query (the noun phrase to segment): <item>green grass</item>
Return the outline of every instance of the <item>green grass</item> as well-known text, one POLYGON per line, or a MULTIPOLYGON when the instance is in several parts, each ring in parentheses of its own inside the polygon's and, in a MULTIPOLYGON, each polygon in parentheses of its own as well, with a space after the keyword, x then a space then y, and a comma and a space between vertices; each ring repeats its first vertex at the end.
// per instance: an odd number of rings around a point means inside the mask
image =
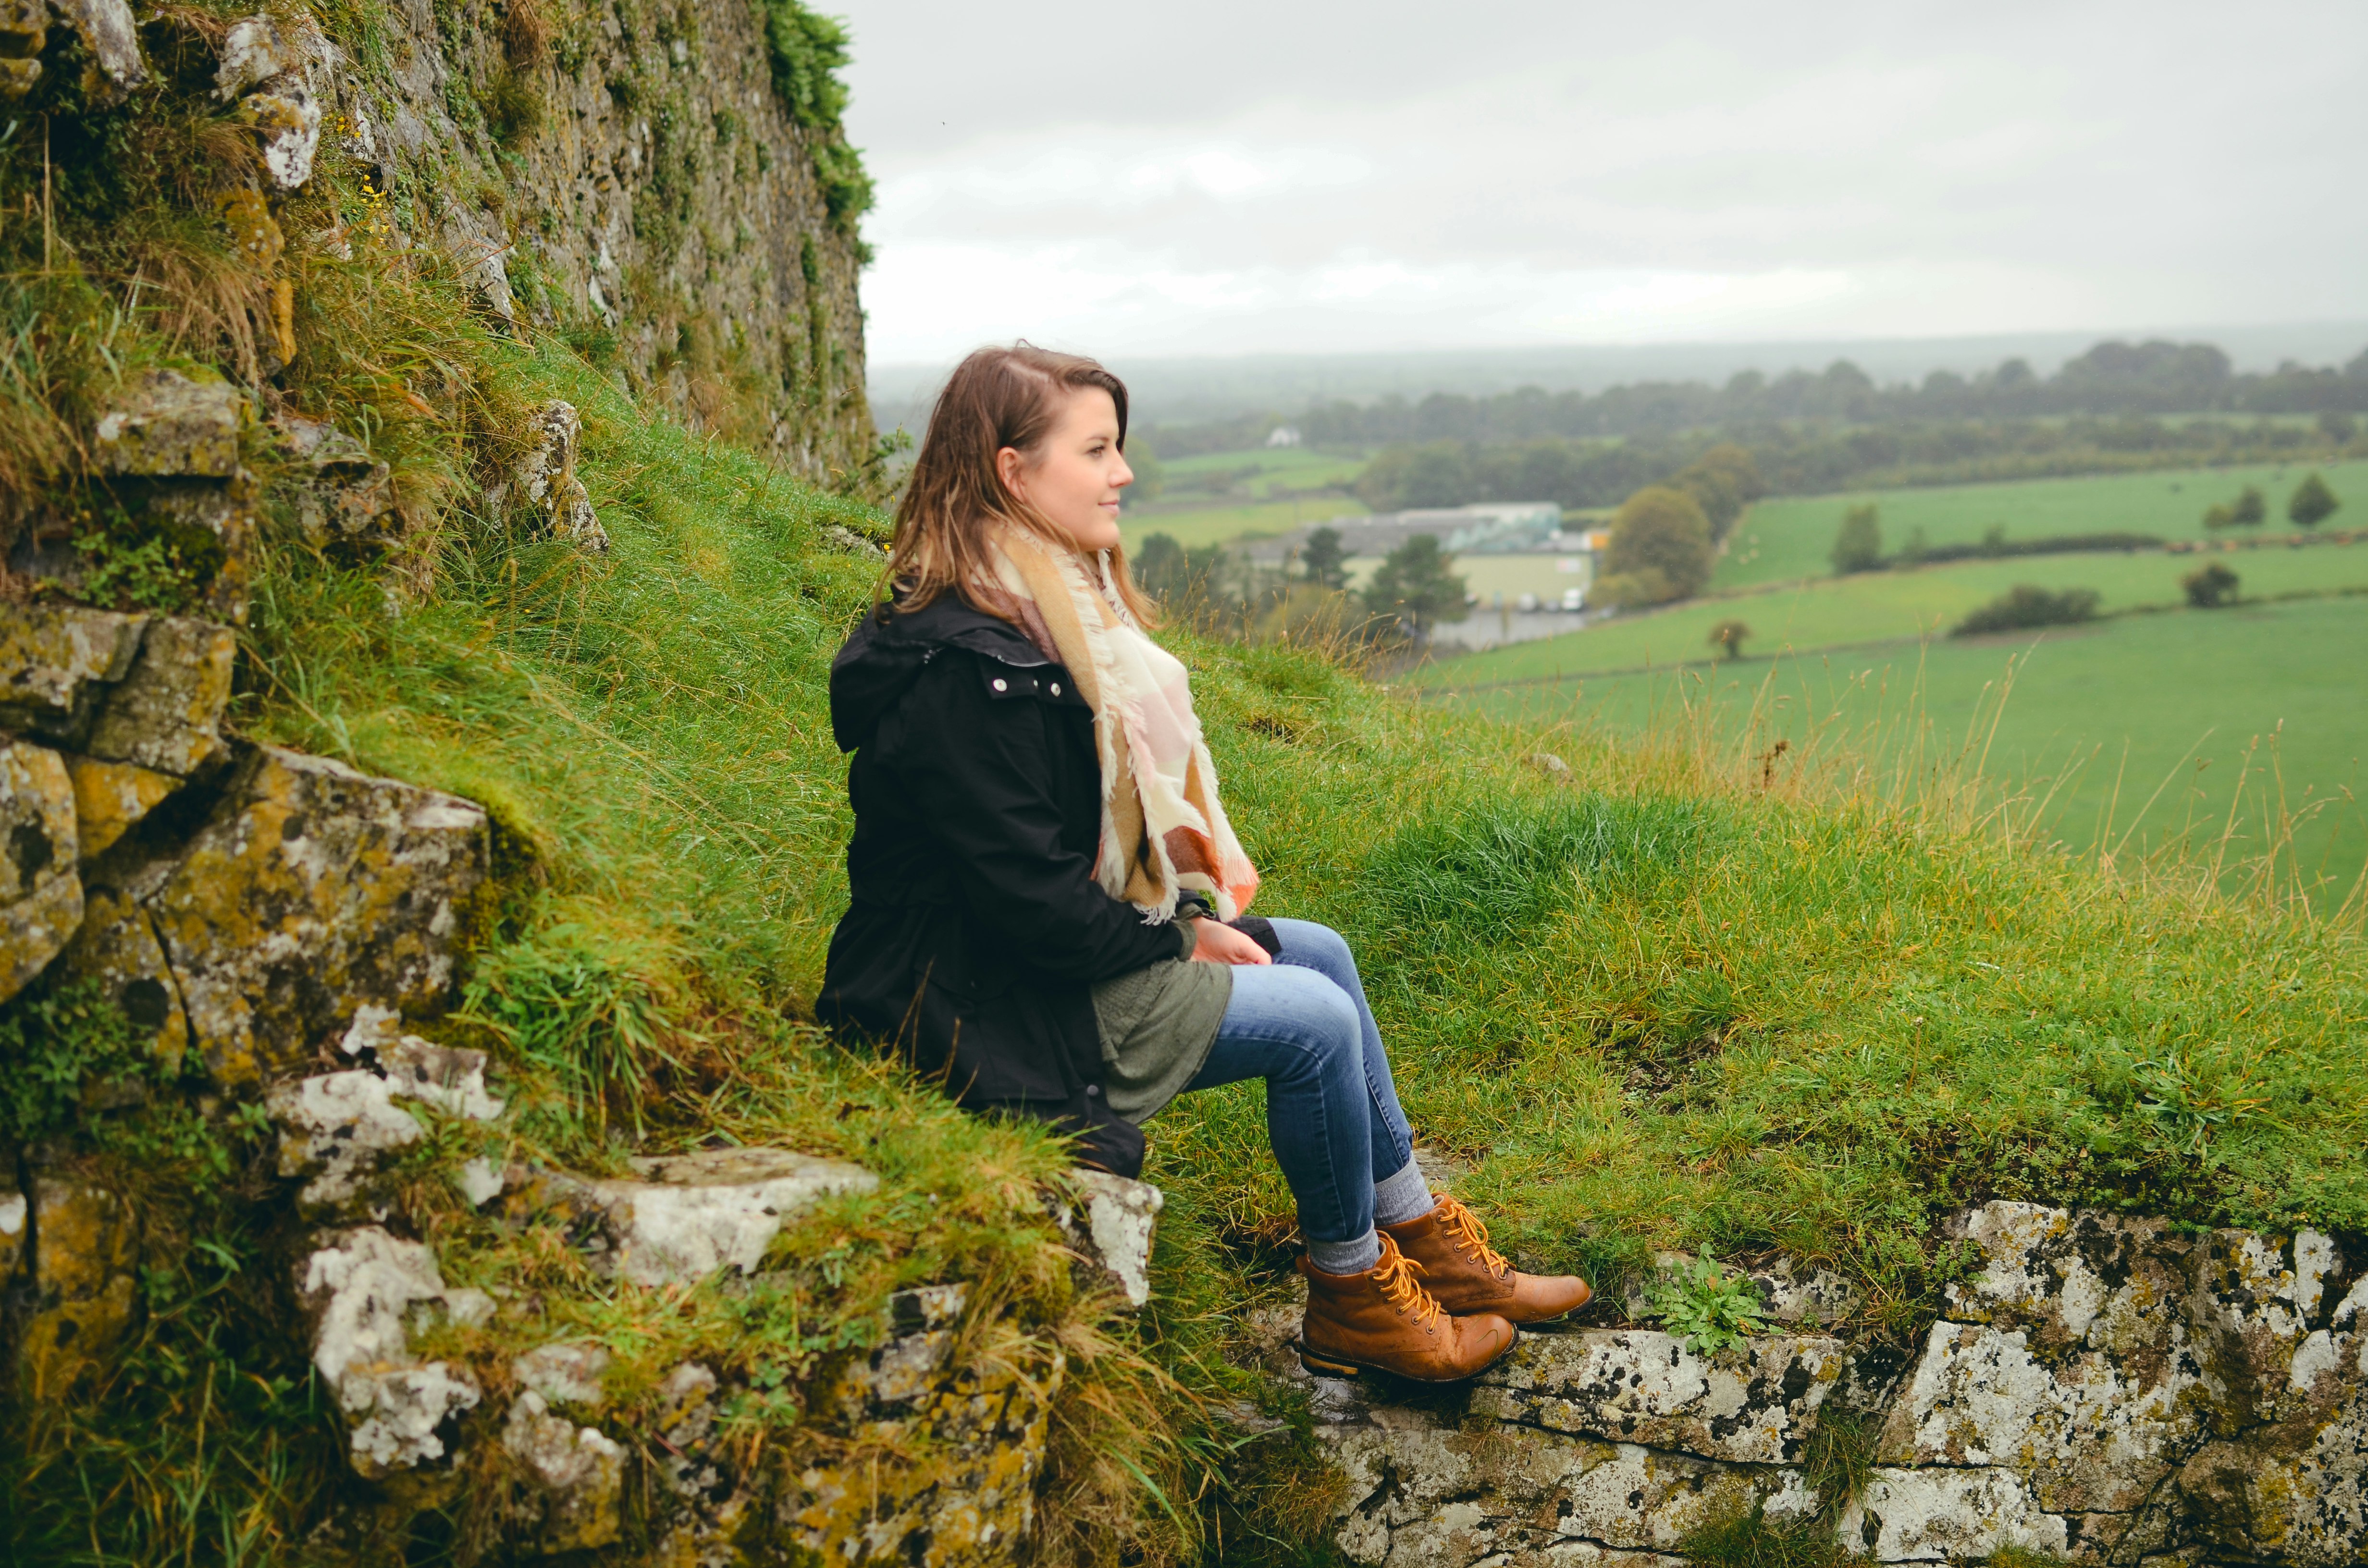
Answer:
POLYGON ((1129 551, 1139 551, 1143 540, 1156 533, 1167 533, 1185 546, 1194 548, 1230 542, 1247 536, 1277 534, 1304 524, 1319 524, 1338 516, 1363 516, 1369 509, 1361 503, 1348 497, 1324 496, 1309 498, 1197 507, 1162 502, 1158 506, 1126 510, 1121 520, 1121 536, 1129 551))
MULTIPOLYGON (((2286 498, 2314 465, 2288 464, 1934 487, 1759 501, 1740 520, 1713 578, 1713 591, 1828 574, 1834 536, 1847 507, 1870 502, 1878 507, 1885 551, 1899 551, 1913 528, 1921 528, 1930 545, 1977 542, 1992 527, 2003 526, 2009 540, 2108 531, 2150 533, 2168 539, 2209 538, 2201 519, 2209 505, 2233 499, 2246 483, 2260 486, 2270 505, 2270 522, 2257 532, 2290 532, 2283 510, 2286 498)), ((2322 528, 2368 527, 2368 460, 2324 464, 2319 470, 2345 505, 2322 528)))
POLYGON ((1208 476, 1226 476, 1255 495, 1268 495, 1280 492, 1341 488, 1352 483, 1364 469, 1365 459, 1299 448, 1258 449, 1201 454, 1163 463, 1171 488, 1190 491, 1194 481, 1208 476))
MULTIPOLYGON (((1809 653, 1880 642, 1941 636, 1968 612, 2018 584, 2098 590, 2105 613, 2184 604, 2180 579, 2201 565, 2201 558, 2149 551, 1959 562, 1918 569, 1872 573, 1690 601, 1664 609, 1612 619, 1578 631, 1436 662, 1404 677, 1423 687, 1468 687, 1500 682, 1612 673, 1701 662, 1709 655, 1708 632, 1723 620, 1742 619, 1751 630, 1746 653, 1809 653)), ((2368 544, 2237 551, 2212 556, 2237 570, 2248 598, 2368 589, 2368 544)))
MULTIPOLYGON (((1975 1191, 2274 1225, 2307 1206, 2368 1213, 2362 1093, 2349 1064, 2368 1015, 2360 943, 2293 909, 2224 901, 2187 869, 2124 864, 2118 883, 1992 830, 1968 792, 1937 780, 1890 799, 1839 759, 1764 778, 1752 756, 1709 737, 1567 730, 1549 741, 1574 769, 1566 782, 1527 765, 1539 732, 1477 714, 1398 712, 1338 698, 1299 703, 1300 722, 1275 739, 1226 721, 1216 734, 1235 816, 1269 878, 1260 908, 1332 921, 1351 935, 1419 1135, 1479 1162, 1461 1188, 1531 1262, 1615 1275, 1641 1267, 1654 1247, 1709 1243, 1740 1256, 1779 1247, 1850 1270, 1868 1287, 1876 1323, 1904 1331, 1951 1263, 1932 1226, 1975 1191)), ((1153 1125, 1157 1173, 1257 1238, 1287 1237, 1290 1208, 1268 1158, 1256 1090, 1190 1099, 1153 1125)))
POLYGON ((2201 845, 2228 832, 2232 864, 2248 861, 2290 830, 2284 869, 2319 885, 2321 903, 2340 902, 2368 866, 2368 829, 2361 805, 2368 731, 2358 671, 2368 666, 2368 600, 2345 597, 2126 618, 2087 627, 1924 645, 1912 642, 1742 662, 1673 675, 1624 675, 1496 688, 1440 699, 1526 723, 1579 722, 1633 735, 1690 724, 1705 707, 1738 729, 1757 715, 1765 744, 1837 730, 1868 751, 1977 745, 1987 772, 2047 799, 2043 820, 2071 846, 2143 851, 2182 837, 2201 845))

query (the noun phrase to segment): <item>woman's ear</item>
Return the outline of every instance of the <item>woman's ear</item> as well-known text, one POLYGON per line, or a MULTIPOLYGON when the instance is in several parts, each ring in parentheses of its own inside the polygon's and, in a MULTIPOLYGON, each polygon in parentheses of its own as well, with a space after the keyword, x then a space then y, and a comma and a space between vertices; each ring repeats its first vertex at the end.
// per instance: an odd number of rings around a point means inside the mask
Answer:
POLYGON ((1021 453, 1014 448, 1006 447, 998 449, 996 456, 996 469, 1004 488, 1015 499, 1024 502, 1026 498, 1023 486, 1024 460, 1021 453))

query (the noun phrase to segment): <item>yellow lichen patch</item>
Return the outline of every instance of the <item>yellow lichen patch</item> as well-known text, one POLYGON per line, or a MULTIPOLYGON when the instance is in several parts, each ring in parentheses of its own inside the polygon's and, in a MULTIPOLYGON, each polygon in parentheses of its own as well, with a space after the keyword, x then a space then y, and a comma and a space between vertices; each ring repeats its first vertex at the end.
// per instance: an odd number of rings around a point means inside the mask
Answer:
POLYGON ((285 247, 285 239, 261 192, 242 188, 224 195, 218 199, 218 210, 234 245, 256 264, 259 270, 268 270, 276 265, 285 247))
POLYGON ((128 763, 107 762, 85 756, 67 758, 76 815, 80 858, 86 863, 104 853, 152 809, 179 787, 180 779, 128 763))
POLYGON ((154 1051, 165 1062, 176 1066, 188 1049, 188 1021, 159 941, 145 911, 127 893, 112 888, 97 888, 89 892, 84 922, 60 962, 67 974, 95 980, 136 1028, 154 1031, 154 1051))
POLYGON ((1051 1405, 1066 1373, 1065 1357, 1055 1347, 1023 1369, 997 1358, 941 1382, 899 1418, 860 1423, 846 1448, 801 1469, 780 1504, 779 1522, 795 1546, 843 1562, 883 1558, 913 1562, 928 1568, 977 1568, 1007 1562, 1030 1528, 1036 1481, 1045 1458, 1051 1405))
POLYGON ((26 1321, 19 1345, 18 1377, 27 1401, 63 1400, 97 1374, 107 1356, 131 1323, 138 1248, 133 1222, 121 1201, 108 1189, 70 1181, 37 1181, 31 1228, 37 1239, 34 1308, 26 1321))
POLYGON ((148 624, 139 657, 100 711, 87 749, 95 756, 186 777, 206 763, 221 747, 219 723, 229 698, 236 651, 235 636, 227 628, 196 619, 157 618, 148 624))
POLYGON ((366 776, 332 761, 266 748, 255 753, 230 786, 226 805, 199 835, 162 891, 147 904, 188 1014, 191 1038, 215 1079, 226 1085, 251 1084, 309 1060, 319 1044, 343 1031, 363 1003, 414 1016, 432 1014, 447 1001, 469 902, 488 869, 484 812, 459 798, 366 776))
POLYGON ((78 855, 74 795, 67 767, 57 753, 21 741, 0 746, 0 1001, 13 995, 36 975, 63 946, 83 915, 83 892, 75 869, 78 855))

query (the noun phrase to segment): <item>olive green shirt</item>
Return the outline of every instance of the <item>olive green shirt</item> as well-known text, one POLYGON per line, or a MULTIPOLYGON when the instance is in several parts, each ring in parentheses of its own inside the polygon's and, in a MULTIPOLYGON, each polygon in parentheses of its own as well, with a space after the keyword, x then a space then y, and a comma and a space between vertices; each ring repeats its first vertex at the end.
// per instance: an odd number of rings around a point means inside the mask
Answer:
POLYGON ((1110 1111, 1133 1124, 1147 1121, 1181 1092, 1207 1062, 1231 997, 1232 966, 1170 958, 1093 986, 1092 991, 1105 1066, 1104 1094, 1110 1111))

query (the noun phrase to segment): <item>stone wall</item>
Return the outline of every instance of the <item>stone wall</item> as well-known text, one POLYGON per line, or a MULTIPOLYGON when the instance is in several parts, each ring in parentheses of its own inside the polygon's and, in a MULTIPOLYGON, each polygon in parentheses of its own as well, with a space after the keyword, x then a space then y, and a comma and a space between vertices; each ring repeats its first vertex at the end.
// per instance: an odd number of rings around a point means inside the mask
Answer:
POLYGON ((818 482, 860 465, 872 449, 857 276, 864 252, 850 220, 834 221, 816 160, 840 156, 835 129, 800 124, 778 89, 758 8, 736 0, 583 0, 543 7, 548 41, 538 51, 521 14, 534 0, 396 0, 389 15, 402 23, 377 50, 348 50, 329 111, 352 150, 379 163, 393 199, 437 215, 448 242, 481 254, 489 294, 543 325, 598 319, 617 333, 623 364, 640 384, 664 389, 687 414, 722 422, 733 399, 752 399, 757 425, 746 433, 818 482), (505 91, 541 104, 539 127, 498 135, 505 91))
POLYGON ((2265 1563, 2326 1568, 2368 1561, 2368 1256, 2314 1232, 2279 1238, 2230 1231, 2185 1235, 2162 1222, 1994 1201, 1957 1221, 1978 1263, 1911 1358, 1861 1351, 1826 1333, 1778 1332, 1711 1356, 1652 1329, 1534 1333, 1468 1389, 1406 1401, 1367 1384, 1309 1378, 1288 1349, 1295 1312, 1267 1319, 1265 1365, 1308 1388, 1323 1437, 1349 1483, 1337 1540, 1350 1561, 1395 1568, 1571 1568, 1577 1564, 1676 1565, 1691 1534, 1758 1509, 1765 1519, 1829 1531, 1840 1549, 1876 1562, 1976 1562, 2005 1548, 2095 1564, 2265 1563), (1818 1494, 1805 1462, 1818 1424, 1840 1416, 1874 1439, 1864 1485, 1818 1494))
MULTIPOLYGON (((355 159, 375 199, 369 218, 447 250, 469 267, 489 309, 539 329, 563 332, 598 360, 611 353, 636 392, 661 396, 691 423, 737 435, 816 483, 837 483, 863 472, 877 444, 867 401, 858 274, 865 253, 849 212, 833 216, 830 170, 854 166, 835 123, 803 123, 778 88, 759 12, 726 0, 387 0, 360 37, 327 37, 307 17, 260 14, 233 26, 222 47, 215 90, 266 130, 268 179, 282 190, 305 185, 326 155, 355 159)), ((290 242, 338 244, 334 233, 290 242)))

